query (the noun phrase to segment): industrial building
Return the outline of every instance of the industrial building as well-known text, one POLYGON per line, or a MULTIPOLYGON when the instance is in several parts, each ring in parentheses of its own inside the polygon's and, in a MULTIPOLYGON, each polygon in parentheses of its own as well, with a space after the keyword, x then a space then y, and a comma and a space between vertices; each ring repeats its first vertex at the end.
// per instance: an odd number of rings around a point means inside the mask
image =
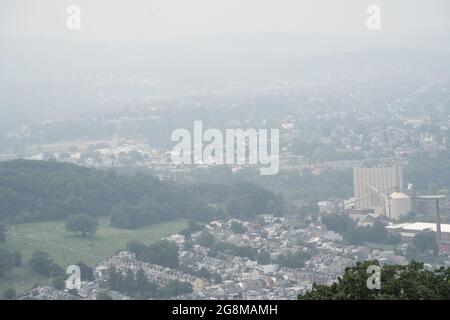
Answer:
POLYGON ((422 232, 433 232, 437 233, 437 242, 439 249, 439 253, 443 255, 450 255, 450 224, 431 223, 417 222, 412 223, 393 224, 385 227, 391 233, 395 233, 399 234, 404 242, 411 242, 415 235, 422 232))
MULTIPOLYGON (((410 223, 394 224, 387 226, 386 225, 386 229, 391 232, 396 232, 400 234, 404 240, 412 239, 415 235, 422 232, 430 231, 437 232, 437 223, 413 222, 415 223, 410 223)), ((441 224, 441 236, 443 240, 450 240, 450 224, 441 224)))
POLYGON ((354 192, 354 209, 359 210, 368 210, 376 215, 381 215, 393 220, 397 220, 411 212, 411 200, 410 196, 402 192, 404 189, 404 179, 402 165, 398 164, 392 167, 376 167, 372 168, 360 167, 353 168, 354 192))

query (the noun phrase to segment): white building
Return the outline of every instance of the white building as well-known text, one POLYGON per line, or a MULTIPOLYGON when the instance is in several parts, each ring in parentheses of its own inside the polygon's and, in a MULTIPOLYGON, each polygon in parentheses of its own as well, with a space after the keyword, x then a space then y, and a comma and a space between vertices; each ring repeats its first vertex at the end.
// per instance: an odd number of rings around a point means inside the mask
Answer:
POLYGON ((353 168, 354 190, 354 203, 356 209, 372 209, 375 214, 384 215, 392 219, 396 220, 407 214, 411 211, 411 200, 409 196, 403 193, 396 191, 402 190, 404 185, 402 167, 399 165, 392 167, 386 167, 364 168, 357 167, 353 168))

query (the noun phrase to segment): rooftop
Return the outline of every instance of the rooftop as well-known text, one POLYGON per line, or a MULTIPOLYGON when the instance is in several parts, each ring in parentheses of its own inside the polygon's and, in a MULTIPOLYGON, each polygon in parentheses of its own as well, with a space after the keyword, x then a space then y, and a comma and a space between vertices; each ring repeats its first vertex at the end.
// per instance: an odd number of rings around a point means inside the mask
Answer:
MULTIPOLYGON (((407 223, 397 224, 386 226, 387 229, 393 230, 397 229, 401 229, 405 231, 426 231, 428 230, 437 232, 436 231, 436 223, 435 223, 414 222, 416 223, 407 223)), ((441 224, 441 232, 450 233, 450 224, 441 224)))

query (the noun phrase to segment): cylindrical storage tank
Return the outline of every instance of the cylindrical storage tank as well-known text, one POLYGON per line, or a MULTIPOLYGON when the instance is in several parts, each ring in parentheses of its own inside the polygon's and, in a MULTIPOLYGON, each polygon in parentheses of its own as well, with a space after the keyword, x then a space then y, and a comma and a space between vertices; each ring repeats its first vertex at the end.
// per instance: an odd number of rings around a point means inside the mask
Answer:
POLYGON ((387 208, 387 212, 390 212, 390 215, 391 219, 396 220, 410 213, 411 211, 411 198, 407 195, 403 193, 399 192, 395 192, 390 195, 390 200, 388 203, 388 207, 390 204, 390 208, 387 208))

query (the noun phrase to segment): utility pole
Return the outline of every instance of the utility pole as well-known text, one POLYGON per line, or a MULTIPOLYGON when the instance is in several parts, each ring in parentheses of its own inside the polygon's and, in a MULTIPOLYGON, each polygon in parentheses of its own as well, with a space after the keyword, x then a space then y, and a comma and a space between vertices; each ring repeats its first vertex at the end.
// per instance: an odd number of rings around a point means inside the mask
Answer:
POLYGON ((430 196, 418 196, 417 199, 422 200, 435 201, 436 209, 436 237, 438 244, 442 241, 441 229, 441 225, 440 206, 439 208, 440 203, 439 201, 440 199, 444 199, 447 197, 444 195, 432 195, 430 196))
POLYGON ((437 232, 437 240, 439 243, 442 239, 441 238, 441 220, 440 213, 439 202, 439 198, 436 198, 436 218, 437 228, 436 226, 437 232))

